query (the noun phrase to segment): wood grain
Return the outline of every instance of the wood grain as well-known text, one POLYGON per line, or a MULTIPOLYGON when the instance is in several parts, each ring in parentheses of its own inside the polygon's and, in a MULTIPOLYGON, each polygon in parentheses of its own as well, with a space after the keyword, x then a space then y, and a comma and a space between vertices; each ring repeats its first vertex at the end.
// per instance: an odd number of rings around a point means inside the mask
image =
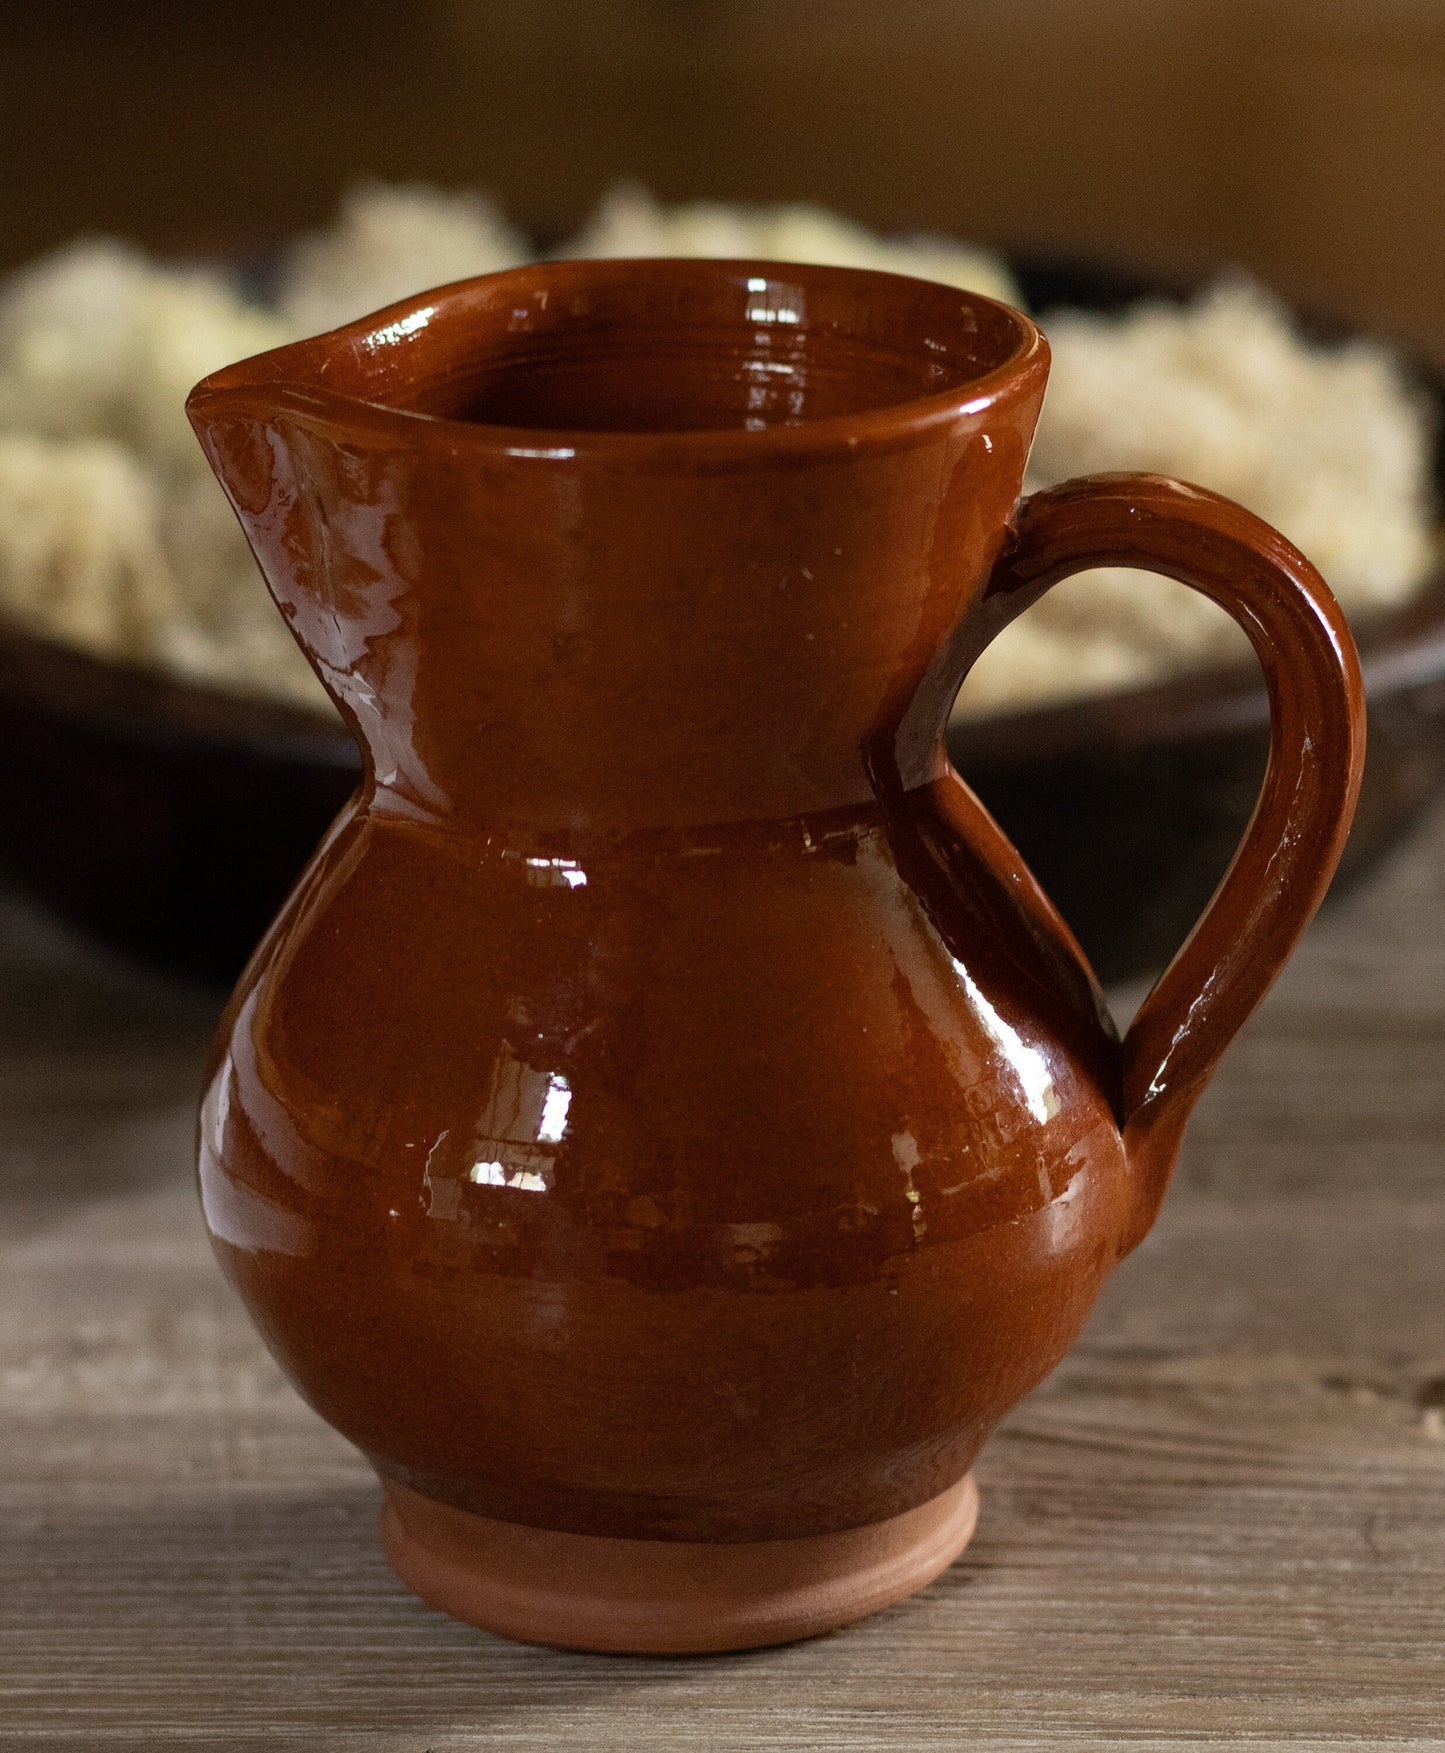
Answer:
POLYGON ((128 970, 68 938, 13 900, 0 913, 0 1744, 56 1748, 597 1749, 908 1749, 1445 1747, 1445 812, 1437 812, 1369 886, 1330 905, 1204 1102, 1160 1225, 1116 1275, 1077 1351, 1008 1421, 980 1464, 984 1519, 967 1557, 919 1597, 843 1635, 743 1657, 657 1661, 578 1657, 513 1647, 430 1614, 390 1579, 373 1540, 378 1491, 367 1469, 286 1388, 210 1262, 189 1182, 191 1103, 216 1000, 128 970))

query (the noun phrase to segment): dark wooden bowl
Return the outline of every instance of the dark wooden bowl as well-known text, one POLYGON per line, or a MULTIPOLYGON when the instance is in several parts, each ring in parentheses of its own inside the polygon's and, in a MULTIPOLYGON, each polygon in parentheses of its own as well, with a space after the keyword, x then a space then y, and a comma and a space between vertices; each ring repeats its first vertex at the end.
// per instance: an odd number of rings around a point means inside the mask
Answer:
POLYGON ((147 960, 208 981, 232 981, 326 827, 358 783, 360 758, 342 726, 297 709, 233 697, 107 662, 6 628, 0 634, 0 822, 0 870, 66 917, 147 960))
MULTIPOLYGON (((0 630, 0 869, 71 920, 145 959, 209 982, 233 980, 304 861, 358 780, 359 757, 341 726, 298 710, 224 695, 89 657, 10 628, 0 630)), ((1030 862, 1106 981, 1132 978, 1164 964, 1212 893, 1252 809, 1268 746, 1268 705, 1258 673, 1241 666, 1061 707, 1030 710, 955 727, 949 742, 955 762, 1030 862)), ((1341 874, 1344 881, 1366 869, 1445 779, 1445 581, 1405 611, 1358 623, 1369 703, 1369 750, 1358 816, 1341 874)), ((1072 264, 1020 264, 1029 305, 1119 306, 1148 291, 1174 292, 1120 273, 1072 264)), ((1431 385, 1445 412, 1445 385, 1431 385)))

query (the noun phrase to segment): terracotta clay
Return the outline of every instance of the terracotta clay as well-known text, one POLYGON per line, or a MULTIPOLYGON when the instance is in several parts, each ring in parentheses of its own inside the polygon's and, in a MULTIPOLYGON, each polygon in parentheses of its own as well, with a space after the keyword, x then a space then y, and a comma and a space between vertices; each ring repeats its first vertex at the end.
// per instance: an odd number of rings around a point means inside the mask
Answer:
POLYGON ((1306 560, 1256 518, 1213 495, 1151 476, 1097 477, 1017 502, 1048 360, 1032 323, 988 299, 879 273, 732 262, 586 262, 526 268, 447 288, 207 378, 189 412, 282 610, 363 748, 366 773, 246 970, 225 1019, 200 1117, 200 1191, 218 1255, 294 1384, 377 1468, 389 1493, 385 1545, 400 1575, 448 1611, 523 1639, 632 1650, 725 1649, 820 1631, 905 1594, 952 1561, 973 1528, 968 1468, 993 1425, 1063 1355, 1111 1267, 1153 1221, 1190 1105, 1317 906, 1347 832, 1363 747, 1359 670, 1339 611, 1306 560), (1226 882, 1120 1046, 1074 939, 943 753, 946 713, 966 666, 998 628, 1069 571, 1122 562, 1171 573, 1220 601, 1250 632, 1272 689, 1274 746, 1259 808, 1226 882))

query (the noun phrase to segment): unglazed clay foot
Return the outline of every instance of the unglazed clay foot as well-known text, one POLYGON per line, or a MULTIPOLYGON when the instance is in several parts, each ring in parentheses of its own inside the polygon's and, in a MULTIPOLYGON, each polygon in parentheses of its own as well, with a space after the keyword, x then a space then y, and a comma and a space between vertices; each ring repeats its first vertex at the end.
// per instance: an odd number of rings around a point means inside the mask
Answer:
POLYGON ((722 1652, 789 1642, 841 1627, 912 1594, 947 1568, 969 1543, 978 1517, 978 1495, 971 1474, 934 1499, 889 1520, 837 1533, 793 1539, 728 1544, 609 1538, 538 1529, 495 1520, 444 1505, 388 1480, 381 1518, 382 1547, 397 1576, 428 1604, 479 1628, 530 1643, 612 1653, 667 1654, 722 1652))

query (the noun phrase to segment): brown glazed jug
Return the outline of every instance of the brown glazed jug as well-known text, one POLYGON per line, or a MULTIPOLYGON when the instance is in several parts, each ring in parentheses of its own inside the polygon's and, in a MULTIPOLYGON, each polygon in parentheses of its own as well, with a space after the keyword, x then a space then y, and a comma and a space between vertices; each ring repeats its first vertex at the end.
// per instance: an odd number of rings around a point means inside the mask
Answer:
POLYGON ((297 1390, 374 1463, 385 1488, 382 1541, 400 1578, 447 1613, 519 1639, 613 1651, 708 1651, 783 1641, 837 1626, 918 1589, 965 1547, 977 1512, 969 1468, 993 1425, 1062 1357, 1111 1268, 1153 1222, 1191 1105, 1315 910, 1347 833, 1363 748, 1359 670, 1340 612, 1310 564, 1270 527, 1213 494, 1153 476, 1102 476, 1019 499, 1047 370, 1047 344, 1028 318, 986 298, 882 273, 737 262, 607 262, 532 266, 448 287, 206 378, 188 409, 281 609, 361 746, 366 774, 255 954, 227 1011, 201 1109, 199 1186, 218 1257, 297 1390), (998 629, 1069 572, 1122 563, 1167 573, 1219 601, 1247 629, 1270 683, 1273 747, 1254 821, 1212 904, 1120 1044, 1071 932, 944 755, 944 721, 967 666, 998 629))

